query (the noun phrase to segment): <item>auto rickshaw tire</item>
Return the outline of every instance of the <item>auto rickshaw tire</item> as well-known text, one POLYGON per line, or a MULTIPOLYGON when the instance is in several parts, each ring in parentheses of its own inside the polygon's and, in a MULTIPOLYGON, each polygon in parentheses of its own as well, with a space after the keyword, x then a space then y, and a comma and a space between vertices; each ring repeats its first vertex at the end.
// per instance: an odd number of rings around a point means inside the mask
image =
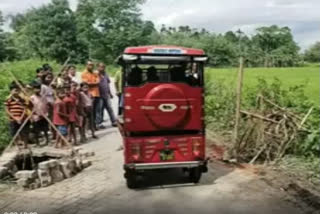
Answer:
POLYGON ((125 175, 127 187, 130 189, 134 189, 138 187, 137 176, 135 173, 131 172, 126 172, 126 177, 125 175))
POLYGON ((194 167, 196 168, 191 168, 189 174, 189 178, 191 182, 195 183, 199 183, 199 182, 201 178, 202 173, 202 169, 199 167, 194 167))

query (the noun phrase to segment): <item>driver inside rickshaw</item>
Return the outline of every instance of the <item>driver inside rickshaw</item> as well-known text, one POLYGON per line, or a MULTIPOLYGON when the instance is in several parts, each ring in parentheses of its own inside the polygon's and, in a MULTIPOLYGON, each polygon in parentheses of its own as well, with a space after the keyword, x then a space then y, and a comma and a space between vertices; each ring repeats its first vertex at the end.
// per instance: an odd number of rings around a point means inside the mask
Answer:
POLYGON ((128 84, 131 86, 137 86, 142 84, 142 69, 137 66, 135 66, 129 74, 128 77, 128 84))
POLYGON ((152 66, 148 68, 147 71, 147 82, 158 82, 159 80, 159 78, 157 74, 157 69, 153 66, 152 66))
POLYGON ((172 67, 170 70, 171 81, 178 82, 186 82, 186 66, 184 64, 180 64, 182 65, 172 67))

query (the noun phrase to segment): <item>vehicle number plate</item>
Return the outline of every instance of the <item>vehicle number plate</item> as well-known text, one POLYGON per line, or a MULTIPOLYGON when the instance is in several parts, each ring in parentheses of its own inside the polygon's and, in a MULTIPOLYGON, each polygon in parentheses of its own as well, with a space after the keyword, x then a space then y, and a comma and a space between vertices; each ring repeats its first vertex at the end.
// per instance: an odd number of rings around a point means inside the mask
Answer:
POLYGON ((173 150, 164 150, 160 152, 160 157, 161 161, 166 161, 175 159, 174 158, 174 154, 173 150))

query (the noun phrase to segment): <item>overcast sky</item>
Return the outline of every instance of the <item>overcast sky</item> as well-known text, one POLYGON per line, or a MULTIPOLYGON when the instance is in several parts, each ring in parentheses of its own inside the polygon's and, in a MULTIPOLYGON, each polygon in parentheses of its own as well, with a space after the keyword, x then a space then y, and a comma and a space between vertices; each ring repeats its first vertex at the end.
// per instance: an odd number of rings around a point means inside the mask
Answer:
MULTIPOLYGON (((230 30, 236 30, 240 28, 248 34, 252 34, 255 28, 262 25, 269 25, 276 24, 282 26, 289 26, 293 31, 295 39, 302 48, 306 48, 316 41, 320 39, 320 0, 148 0, 142 7, 142 11, 144 19, 152 20, 158 28, 162 24, 169 26, 189 25, 196 28, 205 28, 217 32, 224 32, 230 30)), ((33 6, 35 7, 50 1, 51 0, 0 0, 0 9, 5 15, 24 11, 33 6)), ((69 0, 72 8, 76 8, 76 4, 77 0, 69 0)))

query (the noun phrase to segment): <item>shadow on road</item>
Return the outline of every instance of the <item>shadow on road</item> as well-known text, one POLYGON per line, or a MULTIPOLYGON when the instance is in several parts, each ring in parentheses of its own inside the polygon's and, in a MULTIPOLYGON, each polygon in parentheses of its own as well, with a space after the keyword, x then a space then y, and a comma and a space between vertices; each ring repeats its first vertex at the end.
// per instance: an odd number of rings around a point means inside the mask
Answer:
MULTIPOLYGON (((98 131, 97 130, 96 135, 98 138, 98 139, 103 138, 106 136, 116 132, 118 132, 118 130, 110 126, 109 128, 107 125, 106 129, 100 130, 102 131, 98 131)), ((94 143, 94 142, 98 140, 93 138, 92 139, 91 134, 87 134, 88 139, 87 142, 83 143, 84 144, 94 143)))
POLYGON ((217 179, 226 175, 233 171, 233 167, 228 167, 223 164, 219 162, 213 162, 207 165, 209 169, 207 173, 203 173, 200 182, 197 184, 191 183, 188 176, 188 172, 185 172, 181 169, 169 169, 150 171, 146 171, 142 177, 140 177, 139 184, 139 188, 135 191, 142 191, 148 189, 156 189, 171 188, 186 187, 190 187, 206 185, 210 185, 214 184, 217 179))

